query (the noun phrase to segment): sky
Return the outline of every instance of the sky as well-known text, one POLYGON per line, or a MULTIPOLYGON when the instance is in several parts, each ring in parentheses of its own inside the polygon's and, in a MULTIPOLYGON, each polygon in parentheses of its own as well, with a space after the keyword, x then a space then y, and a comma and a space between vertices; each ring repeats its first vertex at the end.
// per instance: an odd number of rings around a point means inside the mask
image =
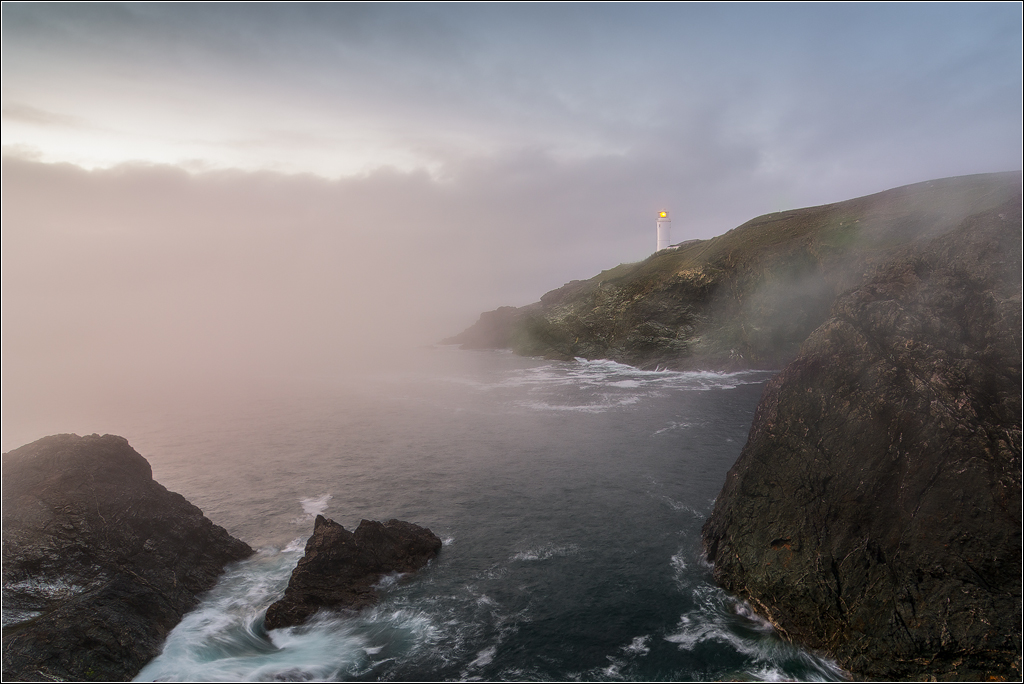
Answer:
POLYGON ((714 237, 762 213, 838 201, 927 179, 1021 168, 1022 14, 1020 3, 710 4, 2 4, 3 282, 3 401, 6 426, 23 402, 44 408, 57 397, 134 382, 159 386, 170 378, 314 373, 343 359, 396 354, 406 344, 430 344, 469 326, 483 310, 535 302, 548 290, 654 252, 656 212, 671 212, 674 241, 714 237))

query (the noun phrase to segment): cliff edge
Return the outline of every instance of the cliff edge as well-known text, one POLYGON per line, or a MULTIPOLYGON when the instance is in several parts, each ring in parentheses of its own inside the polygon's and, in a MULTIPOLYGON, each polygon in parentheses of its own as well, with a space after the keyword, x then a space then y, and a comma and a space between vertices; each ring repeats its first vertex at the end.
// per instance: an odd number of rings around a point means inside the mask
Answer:
POLYGON ((742 454, 731 470, 702 536, 717 582, 746 599, 790 639, 831 654, 856 677, 872 679, 1021 680, 1021 200, 1017 197, 967 218, 955 230, 895 255, 873 270, 864 283, 839 298, 826 321, 804 342, 796 359, 768 383, 742 454))
POLYGON ((568 360, 575 358, 610 359, 642 368, 702 369, 706 370, 777 369, 792 361, 807 336, 826 321, 837 297, 864 282, 865 275, 906 247, 922 245, 953 230, 971 216, 994 209, 1020 193, 1021 173, 1013 172, 947 178, 910 185, 842 202, 763 215, 710 240, 690 240, 674 250, 663 250, 638 263, 619 265, 587 280, 573 281, 542 296, 539 302, 523 307, 504 307, 482 314, 477 324, 443 342, 471 348, 509 348, 518 354, 568 360))
POLYGON ((198 601, 197 595, 212 588, 226 564, 252 555, 251 548, 208 520, 199 509, 154 481, 149 463, 120 436, 55 435, 27 445, 3 455, 3 681, 129 680, 158 652, 167 634, 198 601))

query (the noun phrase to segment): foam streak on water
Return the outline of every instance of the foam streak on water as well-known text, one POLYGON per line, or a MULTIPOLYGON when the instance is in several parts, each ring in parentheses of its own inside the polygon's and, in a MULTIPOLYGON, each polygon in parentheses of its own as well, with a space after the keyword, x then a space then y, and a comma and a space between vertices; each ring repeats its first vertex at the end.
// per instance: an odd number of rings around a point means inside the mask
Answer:
POLYGON ((541 362, 508 355, 444 351, 434 366, 384 374, 374 386, 294 397, 234 422, 245 430, 224 436, 221 420, 191 442, 179 433, 149 447, 158 477, 205 509, 211 504, 228 530, 262 549, 255 557, 236 565, 168 637, 163 653, 140 673, 138 680, 360 680, 608 680, 842 679, 842 673, 828 662, 784 643, 767 624, 715 586, 700 550, 700 528, 744 440, 766 373, 691 373, 642 371, 609 361, 541 362), (440 555, 417 574, 385 576, 378 584, 381 604, 361 613, 322 613, 305 626, 266 632, 264 610, 282 594, 318 513, 352 528, 361 519, 401 518, 429 527, 445 541, 440 555), (207 451, 221 461, 198 461, 207 451))

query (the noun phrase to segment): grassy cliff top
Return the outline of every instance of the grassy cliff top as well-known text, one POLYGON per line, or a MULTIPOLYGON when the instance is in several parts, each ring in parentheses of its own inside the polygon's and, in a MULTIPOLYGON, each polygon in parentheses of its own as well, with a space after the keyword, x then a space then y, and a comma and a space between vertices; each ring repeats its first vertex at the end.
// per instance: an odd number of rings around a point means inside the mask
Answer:
POLYGON ((826 317, 837 296, 862 282, 871 270, 906 250, 914 249, 956 229, 969 218, 1020 201, 1021 172, 1010 172, 931 180, 837 203, 761 215, 713 239, 688 241, 677 248, 659 251, 641 262, 616 266, 586 280, 574 281, 545 294, 538 303, 517 309, 506 307, 483 315, 477 324, 449 341, 472 347, 510 347, 519 354, 561 358, 608 358, 643 367, 708 368, 777 368, 792 359, 801 343, 826 317))
MULTIPOLYGON (((916 241, 936 237, 951 230, 968 216, 996 207, 1021 191, 1021 171, 945 178, 909 185, 841 202, 761 215, 717 237, 692 241, 677 249, 663 250, 640 262, 619 265, 583 282, 592 284, 609 283, 623 284, 638 279, 669 279, 680 272, 708 268, 734 269, 747 267, 806 250, 826 260, 830 257, 879 254, 916 241)), ((566 286, 579 291, 579 284, 566 286)))

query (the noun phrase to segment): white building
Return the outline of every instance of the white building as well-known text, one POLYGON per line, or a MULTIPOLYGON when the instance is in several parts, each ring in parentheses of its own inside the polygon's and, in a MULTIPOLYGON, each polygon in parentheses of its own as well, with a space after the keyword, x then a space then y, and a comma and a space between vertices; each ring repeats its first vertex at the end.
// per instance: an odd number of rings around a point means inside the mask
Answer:
POLYGON ((658 213, 657 224, 657 251, 668 248, 671 244, 671 221, 667 211, 662 211, 658 213))

